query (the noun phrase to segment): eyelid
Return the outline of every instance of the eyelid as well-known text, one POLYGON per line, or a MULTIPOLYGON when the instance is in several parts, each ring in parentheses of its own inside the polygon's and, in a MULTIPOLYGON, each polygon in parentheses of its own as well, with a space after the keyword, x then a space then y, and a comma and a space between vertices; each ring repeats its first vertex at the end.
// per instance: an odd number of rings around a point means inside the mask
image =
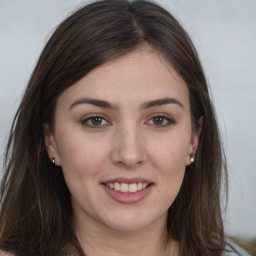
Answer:
POLYGON ((154 118, 159 117, 163 118, 169 122, 166 124, 160 125, 152 124, 148 124, 151 125, 157 128, 164 128, 172 125, 176 123, 176 121, 169 115, 162 113, 157 113, 153 115, 148 118, 146 122, 147 123, 154 118))
MULTIPOLYGON (((89 114, 82 118, 81 122, 82 126, 84 126, 88 128, 97 129, 104 128, 107 126, 113 125, 111 123, 106 116, 102 114, 95 113, 93 114, 89 114), (87 123, 91 120, 96 117, 102 118, 103 121, 107 123, 97 125, 89 124, 87 123)), ((176 123, 176 122, 170 115, 162 113, 157 113, 148 117, 146 122, 144 123, 157 128, 163 128, 168 127, 176 123), (159 117, 164 119, 166 123, 158 125, 153 123, 154 124, 150 124, 150 120, 151 122, 153 118, 157 118, 155 117, 159 117)))
POLYGON ((96 129, 105 128, 107 126, 111 125, 111 123, 107 120, 109 119, 104 116, 106 115, 101 114, 93 113, 95 114, 91 114, 86 116, 82 118, 81 123, 84 126, 88 128, 96 129), (94 118, 97 117, 101 118, 106 122, 109 124, 102 124, 104 125, 100 124, 100 125, 87 124, 87 122, 94 118))

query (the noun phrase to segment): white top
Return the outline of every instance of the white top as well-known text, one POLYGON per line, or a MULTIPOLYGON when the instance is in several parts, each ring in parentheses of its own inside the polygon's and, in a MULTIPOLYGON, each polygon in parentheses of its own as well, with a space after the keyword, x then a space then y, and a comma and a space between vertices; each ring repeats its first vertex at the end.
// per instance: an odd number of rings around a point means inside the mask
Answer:
POLYGON ((239 253, 238 255, 236 252, 232 252, 232 248, 228 247, 228 250, 229 248, 231 252, 225 252, 224 256, 250 256, 249 254, 235 244, 233 243, 232 242, 232 246, 234 246, 234 247, 239 253))

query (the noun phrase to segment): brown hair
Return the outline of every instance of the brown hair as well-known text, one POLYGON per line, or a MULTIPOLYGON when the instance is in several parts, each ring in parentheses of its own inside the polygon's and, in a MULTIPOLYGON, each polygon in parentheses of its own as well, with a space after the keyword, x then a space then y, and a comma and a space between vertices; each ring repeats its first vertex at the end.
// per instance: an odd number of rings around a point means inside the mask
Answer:
POLYGON ((0 248, 20 256, 25 255, 65 255, 64 249, 69 243, 75 248, 79 255, 84 255, 76 238, 72 224, 72 210, 69 191, 64 180, 61 168, 52 165, 45 149, 43 124, 48 124, 50 129, 54 129, 54 113, 57 99, 62 92, 97 67, 135 49, 144 44, 149 45, 163 55, 168 62, 173 66, 186 83, 189 91, 192 118, 195 126, 200 117, 203 116, 203 124, 195 163, 187 167, 183 183, 178 196, 168 211, 167 229, 171 237, 179 242, 181 255, 201 255, 210 256, 221 255, 225 247, 225 243, 220 203, 221 180, 226 177, 226 169, 215 114, 209 96, 206 80, 196 51, 188 35, 174 17, 160 6, 151 2, 141 0, 130 2, 123 0, 109 0, 92 3, 78 10, 60 24, 46 45, 33 72, 13 123, 6 151, 5 166, 5 172, 1 186, 0 239, 0 248))

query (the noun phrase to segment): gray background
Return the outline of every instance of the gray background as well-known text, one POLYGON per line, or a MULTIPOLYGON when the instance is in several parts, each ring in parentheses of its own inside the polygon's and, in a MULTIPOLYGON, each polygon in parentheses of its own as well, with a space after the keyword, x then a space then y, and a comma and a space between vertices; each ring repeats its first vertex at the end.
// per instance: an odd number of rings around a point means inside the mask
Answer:
MULTIPOLYGON (((211 89, 212 97, 216 107, 227 156, 230 178, 230 192, 227 212, 224 216, 226 229, 229 234, 247 239, 256 237, 256 170, 255 166, 256 158, 256 85, 256 0, 158 0, 157 2, 167 8, 179 19, 191 36, 197 48, 205 70, 211 89)), ((69 0, 0 0, 0 158, 1 162, 9 128, 23 91, 39 55, 44 45, 58 23, 77 7, 89 1, 69 0)))

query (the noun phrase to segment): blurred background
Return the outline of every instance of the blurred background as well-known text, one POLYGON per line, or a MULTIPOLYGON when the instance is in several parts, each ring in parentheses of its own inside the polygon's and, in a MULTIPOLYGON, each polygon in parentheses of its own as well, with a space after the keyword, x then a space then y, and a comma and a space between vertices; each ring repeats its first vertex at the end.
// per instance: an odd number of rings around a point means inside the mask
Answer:
MULTIPOLYGON (((157 0, 161 5, 169 10, 182 24, 190 35, 199 53, 211 90, 211 96, 216 107, 228 163, 230 188, 227 211, 223 213, 227 233, 242 243, 252 255, 256 255, 256 145, 256 32, 256 0, 157 0)), ((68 14, 89 1, 71 0, 0 0, 0 162, 2 163, 4 148, 10 126, 24 89, 41 51, 54 29, 68 14)))

